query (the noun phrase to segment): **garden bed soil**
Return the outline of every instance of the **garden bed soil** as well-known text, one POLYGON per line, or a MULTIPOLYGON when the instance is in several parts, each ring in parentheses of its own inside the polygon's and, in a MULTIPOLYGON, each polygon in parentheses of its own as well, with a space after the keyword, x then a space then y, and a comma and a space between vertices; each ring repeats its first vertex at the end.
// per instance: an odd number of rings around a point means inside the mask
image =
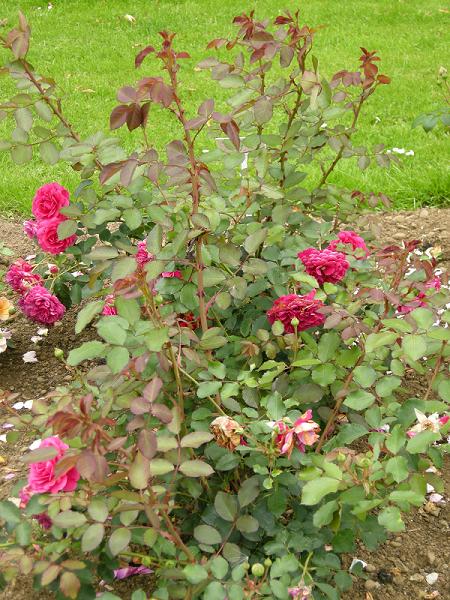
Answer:
MULTIPOLYGON (((443 505, 425 505, 406 517, 407 528, 405 532, 392 537, 375 552, 369 552, 361 546, 354 550, 353 555, 369 564, 364 576, 369 580, 357 579, 353 589, 345 595, 345 600, 434 600, 447 600, 450 596, 450 499, 443 505), (428 585, 425 578, 431 571, 439 574, 436 584, 428 585)), ((65 353, 74 346, 77 339, 74 333, 75 310, 69 310, 62 325, 49 328, 48 335, 36 345, 29 339, 36 334, 38 326, 28 321, 19 313, 7 324, 13 335, 14 347, 0 355, 0 402, 2 399, 1 390, 19 394, 16 400, 34 400, 70 380, 72 373, 54 355, 54 347, 63 349, 65 353), (35 363, 24 363, 22 355, 34 349, 39 360, 35 363)), ((370 229, 379 243, 397 243, 404 239, 419 239, 424 247, 441 248, 440 267, 449 269, 450 263, 450 209, 427 208, 416 211, 371 214, 360 218, 361 228, 370 229)), ((24 475, 24 468, 19 458, 28 448, 31 439, 27 436, 14 446, 0 443, 0 497, 5 498, 15 481, 24 475)), ((13 250, 17 257, 33 252, 32 243, 23 235, 20 223, 2 220, 0 224, 2 242, 13 250)), ((49 592, 38 593, 32 590, 29 578, 20 577, 0 595, 0 600, 24 600, 50 598, 49 592)), ((114 592, 125 599, 130 598, 132 590, 142 588, 151 593, 151 577, 140 576, 114 585, 114 592)), ((445 484, 445 499, 450 495, 450 465, 448 461, 442 473, 445 484)), ((0 405, 0 410, 3 414, 6 410, 0 405)))

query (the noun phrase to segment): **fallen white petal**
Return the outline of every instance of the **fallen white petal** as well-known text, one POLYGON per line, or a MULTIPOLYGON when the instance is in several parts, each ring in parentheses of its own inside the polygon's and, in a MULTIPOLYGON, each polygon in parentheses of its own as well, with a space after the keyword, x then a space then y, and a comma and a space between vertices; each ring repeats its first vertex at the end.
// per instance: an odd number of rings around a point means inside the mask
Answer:
POLYGON ((30 338, 33 343, 36 344, 43 339, 41 336, 33 336, 30 338))
POLYGON ((426 493, 430 493, 434 492, 434 490, 435 488, 431 485, 427 483, 426 486, 426 493))
POLYGON ((48 332, 48 328, 39 328, 37 331, 37 335, 42 336, 47 336, 48 332))
POLYGON ((38 360, 36 356, 36 352, 34 351, 30 351, 23 354, 23 361, 26 363, 33 363, 38 362, 38 360))
POLYGON ((365 569, 367 565, 367 563, 361 559, 354 557, 351 563, 349 570, 351 571, 357 564, 361 564, 363 569, 365 569))
POLYGON ((444 497, 441 494, 437 493, 431 493, 429 497, 429 501, 433 503, 445 503, 444 497))
POLYGON ((19 401, 21 402, 17 402, 11 406, 16 410, 20 410, 24 408, 24 402, 23 402, 19 401))
POLYGON ((425 578, 426 578, 427 583, 430 585, 434 585, 437 581, 439 576, 438 573, 434 572, 427 574, 425 578))
POLYGON ((7 441, 6 436, 6 434, 2 434, 1 436, 0 434, 0 440, 1 442, 5 442, 7 441))
POLYGON ((35 440, 32 444, 30 444, 29 448, 30 450, 34 450, 40 447, 41 439, 37 439, 39 440, 35 440))

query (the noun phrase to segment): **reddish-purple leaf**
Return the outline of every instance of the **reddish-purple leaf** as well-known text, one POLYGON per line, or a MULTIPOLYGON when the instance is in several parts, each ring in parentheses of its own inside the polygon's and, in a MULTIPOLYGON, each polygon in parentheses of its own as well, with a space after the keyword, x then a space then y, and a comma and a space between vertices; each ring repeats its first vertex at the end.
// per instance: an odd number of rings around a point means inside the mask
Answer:
POLYGON ((156 453, 157 449, 157 443, 156 434, 152 431, 147 429, 143 429, 139 434, 138 439, 138 445, 139 449, 144 457, 151 460, 156 453))
POLYGON ((135 102, 137 98, 137 94, 135 89, 133 87, 129 86, 125 86, 120 89, 119 90, 117 94, 117 99, 121 102, 126 103, 135 102))
POLYGON ((111 163, 102 168, 99 179, 102 185, 116 173, 122 168, 123 162, 114 162, 116 163, 111 163))
POLYGON ((172 420, 172 413, 170 409, 163 404, 155 403, 151 405, 151 409, 152 415, 159 419, 162 423, 169 424, 172 420))
POLYGON ((87 480, 100 483, 105 479, 109 472, 109 468, 106 459, 101 455, 90 450, 86 449, 80 455, 77 462, 77 468, 83 478, 87 479, 87 480))
POLYGON ((141 106, 138 104, 134 104, 130 106, 126 121, 129 131, 132 131, 138 127, 143 123, 143 116, 141 106))
POLYGON ((151 382, 147 384, 143 391, 143 396, 147 402, 154 402, 157 398, 159 394, 163 384, 162 380, 158 377, 154 377, 151 382))
POLYGON ((115 107, 112 112, 110 116, 110 129, 113 130, 117 129, 124 125, 127 119, 129 108, 127 105, 120 105, 115 107))
POLYGON ((152 46, 148 46, 138 53, 135 59, 135 68, 139 68, 146 56, 151 53, 155 51, 155 50, 152 46))
POLYGON ((137 397, 132 400, 130 408, 131 412, 136 415, 141 415, 146 413, 150 411, 151 406, 149 401, 142 397, 137 397))
POLYGON ((211 115, 214 109, 214 100, 212 99, 207 99, 199 106, 198 111, 198 115, 209 118, 211 115))

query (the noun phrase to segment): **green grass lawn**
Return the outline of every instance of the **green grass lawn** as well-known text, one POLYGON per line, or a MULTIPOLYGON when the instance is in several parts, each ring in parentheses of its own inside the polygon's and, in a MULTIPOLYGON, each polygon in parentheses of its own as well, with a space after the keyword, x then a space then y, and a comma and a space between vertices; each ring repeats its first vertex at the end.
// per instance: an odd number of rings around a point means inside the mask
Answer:
MULTIPOLYGON (((25 13, 32 27, 32 49, 28 58, 40 72, 52 76, 62 88, 65 113, 83 136, 108 127, 109 114, 115 104, 115 92, 121 85, 133 82, 143 74, 136 73, 133 64, 135 54, 147 43, 157 43, 157 32, 166 29, 178 32, 178 46, 191 54, 182 76, 186 101, 194 106, 207 97, 224 98, 224 92, 204 73, 194 72, 195 65, 203 57, 206 43, 214 37, 224 36, 232 31, 231 18, 254 7, 262 17, 274 17, 285 8, 293 10, 299 7, 308 25, 325 25, 316 38, 315 49, 324 75, 329 75, 342 68, 356 68, 360 46, 379 51, 382 59, 382 71, 392 77, 391 85, 382 87, 370 100, 356 140, 369 145, 383 142, 388 148, 399 147, 414 151, 414 155, 402 158, 402 166, 383 171, 372 166, 363 173, 348 162, 341 162, 330 181, 348 188, 387 193, 398 208, 412 208, 424 204, 441 205, 448 202, 450 185, 448 170, 448 138, 441 129, 427 134, 421 129, 411 129, 411 123, 417 115, 440 105, 440 93, 435 83, 437 70, 442 63, 448 67, 449 25, 450 17, 442 0, 311 0, 302 2, 289 0, 120 0, 53 0, 53 8, 49 11, 45 0, 0 0, 0 19, 7 18, 10 25, 15 24, 18 7, 25 13), (131 14, 136 20, 132 24, 123 17, 131 14)), ((0 213, 28 213, 35 188, 45 182, 57 179, 71 188, 77 183, 79 177, 64 165, 46 166, 36 160, 22 167, 14 166, 8 155, 0 154, 0 213)), ((156 145, 160 145, 174 134, 170 123, 155 121, 151 125, 150 131, 156 145)), ((0 78, 0 102, 6 98, 10 88, 5 78, 0 78)), ((156 64, 149 60, 144 63, 145 74, 155 74, 156 64)))

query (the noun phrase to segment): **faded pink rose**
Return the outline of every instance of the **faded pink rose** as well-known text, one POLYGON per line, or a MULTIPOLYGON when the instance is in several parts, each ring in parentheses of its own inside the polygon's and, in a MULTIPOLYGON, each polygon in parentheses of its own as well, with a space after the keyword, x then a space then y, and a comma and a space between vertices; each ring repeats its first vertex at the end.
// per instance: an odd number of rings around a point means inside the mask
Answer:
POLYGON ((425 287, 429 289, 433 288, 437 291, 441 290, 442 283, 440 277, 436 274, 431 280, 427 281, 425 287))
POLYGON ((154 573, 151 569, 142 565, 137 566, 130 566, 114 570, 114 577, 118 580, 122 580, 135 575, 142 575, 154 573))
POLYGON ((291 322, 294 317, 299 321, 297 328, 297 332, 322 325, 325 320, 325 316, 318 311, 324 306, 321 301, 314 298, 316 292, 313 291, 304 296, 293 294, 286 295, 276 299, 272 307, 267 313, 267 318, 271 324, 278 320, 284 324, 284 333, 294 333, 295 330, 291 322))
POLYGON ((407 431, 407 435, 411 438, 420 433, 424 431, 431 431, 435 433, 439 433, 442 426, 443 426, 450 420, 450 416, 444 415, 440 417, 438 413, 434 413, 428 416, 423 413, 417 409, 414 409, 415 414, 417 422, 411 429, 407 431))
POLYGON ((74 244, 77 236, 75 234, 61 241, 58 236, 58 226, 64 219, 53 218, 53 219, 44 220, 39 223, 37 231, 37 239, 40 246, 43 251, 56 255, 61 253, 74 244))
POLYGON ((33 219, 31 219, 23 222, 23 230, 26 235, 31 239, 35 239, 37 232, 37 221, 33 219))
POLYGON ((142 241, 138 243, 138 250, 135 257, 139 268, 141 269, 149 262, 153 260, 153 255, 148 252, 147 248, 146 241, 142 241))
POLYGON ((343 279, 349 267, 345 254, 327 249, 321 250, 313 248, 308 248, 297 254, 305 267, 306 272, 317 279, 319 286, 326 282, 332 283, 336 283, 343 279))
POLYGON ((161 277, 164 278, 177 278, 182 279, 182 276, 181 271, 177 270, 175 271, 169 272, 165 272, 161 273, 161 277))
POLYGON ((37 220, 39 221, 57 218, 61 219, 60 210, 62 208, 69 205, 69 191, 57 183, 53 182, 44 185, 38 189, 32 203, 32 211, 37 220))
POLYGON ((43 282, 42 277, 38 274, 32 272, 33 268, 29 263, 22 259, 18 259, 10 266, 7 273, 6 272, 5 280, 13 290, 21 294, 26 292, 34 286, 43 282))
POLYGON ((70 492, 75 490, 80 476, 78 471, 74 466, 64 473, 57 476, 55 474, 55 467, 65 454, 69 446, 63 442, 56 436, 52 436, 41 441, 39 448, 45 448, 52 447, 57 450, 57 455, 51 459, 31 464, 28 479, 28 486, 31 493, 56 493, 64 491, 70 492))
POLYGON ((276 431, 275 444, 279 450, 280 454, 286 454, 289 458, 295 446, 301 452, 305 452, 306 446, 311 446, 320 438, 317 432, 321 430, 318 424, 312 420, 312 412, 310 409, 295 421, 293 426, 291 427, 283 421, 277 421, 274 426, 276 431))
POLYGON ((22 298, 19 303, 21 309, 27 317, 36 322, 48 325, 52 324, 60 320, 65 312, 65 308, 58 298, 52 294, 44 287, 40 285, 36 285, 29 290, 22 298))
POLYGON ((345 252, 346 250, 341 248, 342 245, 346 245, 351 246, 353 251, 360 249, 364 251, 364 256, 358 256, 358 259, 366 258, 369 254, 368 249, 363 238, 356 234, 356 232, 349 230, 345 230, 338 233, 338 239, 333 240, 328 244, 328 249, 334 251, 338 248, 345 252))
POLYGON ((117 310, 115 307, 115 298, 114 294, 110 294, 105 297, 105 304, 102 311, 102 315, 109 316, 113 316, 117 315, 117 310))
POLYGON ((311 596, 310 596, 312 591, 310 586, 298 586, 294 587, 288 588, 288 594, 293 598, 297 600, 309 600, 311 596))

